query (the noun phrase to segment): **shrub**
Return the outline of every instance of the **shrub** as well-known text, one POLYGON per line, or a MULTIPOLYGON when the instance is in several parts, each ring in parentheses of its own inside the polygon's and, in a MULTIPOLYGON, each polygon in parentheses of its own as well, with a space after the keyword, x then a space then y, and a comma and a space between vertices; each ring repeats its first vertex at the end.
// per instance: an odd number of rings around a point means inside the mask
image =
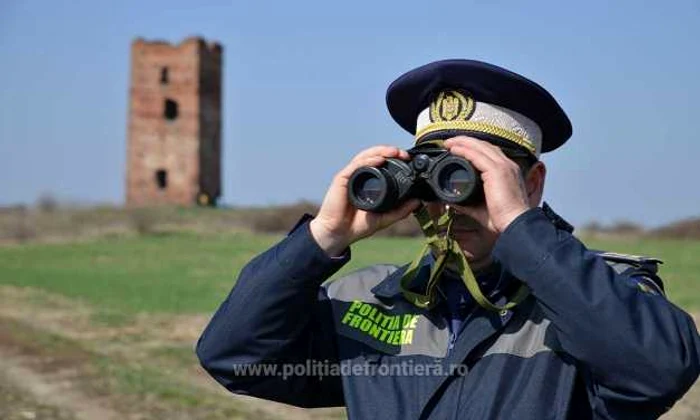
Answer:
POLYGON ((53 212, 59 207, 57 199, 53 195, 49 194, 41 194, 37 200, 36 207, 42 212, 48 213, 53 212))
POLYGON ((302 201, 291 205, 265 208, 252 211, 248 214, 249 221, 249 225, 254 231, 264 233, 285 233, 289 231, 302 216, 305 212, 314 215, 318 212, 318 205, 306 201, 302 201))
POLYGON ((156 223, 156 219, 155 215, 151 209, 145 208, 136 208, 129 211, 129 217, 130 223, 133 229, 140 235, 146 235, 154 233, 156 223))
POLYGON ((615 234, 630 235, 640 234, 644 233, 644 228, 640 225, 633 222, 627 221, 617 221, 611 226, 607 230, 607 232, 615 234))
POLYGON ((700 239, 700 217, 678 221, 651 231, 651 235, 653 236, 665 238, 686 239, 700 239))
POLYGON ((38 235, 32 224, 29 212, 26 207, 22 206, 17 209, 16 218, 16 222, 11 225, 10 234, 11 238, 18 242, 23 243, 33 239, 38 235))
MULTIPOLYGON (((267 233, 287 233, 303 215, 305 213, 313 215, 317 214, 319 207, 318 205, 307 201, 302 201, 291 205, 256 209, 249 211, 246 217, 248 224, 254 232, 267 233)), ((407 237, 420 236, 422 233, 418 224, 413 217, 409 217, 377 233, 378 236, 386 236, 407 237)))

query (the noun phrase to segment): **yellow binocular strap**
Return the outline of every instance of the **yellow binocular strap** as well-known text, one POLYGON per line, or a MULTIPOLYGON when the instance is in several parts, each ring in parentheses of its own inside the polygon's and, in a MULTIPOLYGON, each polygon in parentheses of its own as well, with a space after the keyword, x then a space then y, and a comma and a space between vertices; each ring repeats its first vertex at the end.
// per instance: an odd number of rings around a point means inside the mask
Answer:
POLYGON ((481 290, 471 269, 459 245, 450 235, 453 218, 453 208, 443 213, 436 222, 429 216, 426 206, 421 206, 414 214, 426 237, 426 244, 416 259, 411 263, 402 277, 401 282, 402 293, 407 300, 416 306, 422 308, 431 308, 436 302, 437 285, 447 262, 454 261, 467 289, 477 303, 486 310, 499 312, 513 308, 529 295, 529 290, 523 283, 512 297, 512 299, 503 306, 498 306, 490 302, 481 290), (432 247, 434 251, 436 259, 431 268, 430 275, 424 294, 414 292, 409 289, 419 270, 423 260, 432 247))

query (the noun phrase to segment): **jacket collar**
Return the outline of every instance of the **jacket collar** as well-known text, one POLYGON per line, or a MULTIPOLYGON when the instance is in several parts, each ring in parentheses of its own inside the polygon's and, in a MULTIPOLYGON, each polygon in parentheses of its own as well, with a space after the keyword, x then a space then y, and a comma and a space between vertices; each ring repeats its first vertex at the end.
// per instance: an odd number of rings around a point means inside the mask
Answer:
MULTIPOLYGON (((402 296, 401 285, 400 286, 401 280, 409 265, 408 264, 398 268, 398 269, 393 272, 382 281, 371 289, 371 291, 376 297, 390 299, 402 296)), ((420 280, 423 276, 417 275, 415 281, 420 280)), ((421 266, 421 271, 423 271, 423 266, 421 266)))
MULTIPOLYGON (((409 264, 400 267, 388 276, 381 282, 370 290, 376 296, 382 298, 394 298, 398 296, 402 297, 401 280, 409 265, 409 264)), ((422 258, 419 270, 409 287, 411 290, 424 290, 429 279, 431 267, 434 261, 433 255, 429 253, 422 258)))
MULTIPOLYGON (((492 298, 495 296, 497 301, 506 300, 501 291, 506 291, 512 283, 513 277, 510 273, 504 272, 499 264, 494 265, 484 272, 477 275, 477 280, 482 288, 486 295, 492 298)), ((409 265, 408 264, 400 267, 371 289, 372 293, 379 298, 392 299, 399 297, 403 298, 401 287, 401 280, 409 265)), ((429 278, 431 265, 435 261, 431 254, 427 254, 423 259, 418 273, 409 287, 413 290, 424 290, 429 278)), ((438 299, 442 299, 441 294, 437 294, 438 299)))

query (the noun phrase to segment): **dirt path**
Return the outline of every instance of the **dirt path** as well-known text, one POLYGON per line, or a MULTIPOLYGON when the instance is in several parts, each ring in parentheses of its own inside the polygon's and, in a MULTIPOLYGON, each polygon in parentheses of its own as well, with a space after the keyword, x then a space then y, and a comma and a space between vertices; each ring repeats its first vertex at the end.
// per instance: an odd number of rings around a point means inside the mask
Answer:
POLYGON ((13 395, 19 395, 24 400, 24 404, 15 404, 17 408, 14 413, 8 410, 7 414, 8 418, 13 415, 17 418, 24 418, 28 420, 42 418, 46 419, 105 420, 114 420, 124 418, 117 413, 106 407, 98 400, 93 397, 89 397, 75 389, 75 380, 70 371, 61 370, 50 373, 43 373, 31 367, 33 361, 27 357, 17 356, 0 347, 0 377, 7 388, 12 388, 13 395), (38 406, 42 409, 32 408, 38 406))
MULTIPOLYGON (((137 317, 126 325, 116 326, 93 324, 90 309, 64 298, 4 287, 0 289, 0 321, 14 320, 15 324, 0 324, 0 419, 21 420, 145 419, 150 418, 193 418, 184 412, 152 410, 153 401, 147 400, 142 407, 130 407, 127 400, 108 392, 95 395, 91 392, 91 378, 84 375, 84 367, 97 355, 133 362, 151 360, 160 353, 152 353, 160 347, 172 348, 193 343, 206 320, 200 316, 157 317, 149 316, 137 317), (31 336, 23 336, 26 327, 69 339, 72 345, 64 348, 53 343, 39 343, 31 336)), ((343 418, 342 410, 305 410, 252 398, 228 394, 198 368, 189 349, 185 348, 186 354, 170 364, 161 359, 162 367, 174 366, 173 379, 177 378, 236 409, 236 416, 215 415, 215 418, 315 420, 329 418, 343 418)), ((700 420, 700 381, 688 393, 662 420, 700 420)), ((208 414, 196 410, 189 413, 198 418, 210 418, 208 414)))
MULTIPOLYGON (((107 403, 81 392, 76 385, 78 379, 70 369, 48 373, 40 371, 29 357, 17 355, 0 348, 0 418, 11 420, 109 420, 124 419, 124 415, 109 408, 107 403)), ((318 419, 324 417, 324 410, 308 411, 265 402, 251 398, 240 399, 252 409, 277 418, 294 419, 318 419)), ((696 383, 693 389, 661 420, 700 420, 700 383, 696 383)))
MULTIPOLYGON (((74 369, 65 369, 48 372, 40 367, 47 362, 31 356, 20 355, 3 347, 0 342, 0 411, 0 420, 113 420, 129 418, 139 419, 152 417, 146 414, 128 416, 109 407, 114 405, 114 401, 109 401, 109 397, 97 397, 85 394, 81 387, 81 378, 74 369)), ((244 418, 269 419, 314 420, 329 418, 338 418, 338 410, 307 410, 269 402, 253 398, 232 395, 227 396, 245 406, 248 413, 244 418)))
POLYGON ((0 374, 0 419, 7 420, 76 420, 72 413, 66 411, 52 406, 47 405, 39 401, 31 395, 13 386, 8 379, 0 374))
MULTIPOLYGON (((91 308, 63 297, 39 291, 5 286, 0 288, 0 321, 4 319, 14 320, 21 325, 69 339, 91 353, 138 363, 153 359, 159 348, 191 347, 206 323, 208 317, 199 315, 163 316, 138 315, 127 324, 118 326, 94 324, 91 319, 91 308)), ((244 396, 233 395, 227 392, 200 369, 191 350, 187 350, 188 358, 175 360, 177 368, 169 373, 189 384, 226 402, 223 403, 240 409, 242 418, 269 419, 312 420, 332 418, 343 418, 341 409, 323 409, 307 410, 244 396)), ((46 375, 38 365, 44 363, 47 355, 36 356, 36 363, 21 363, 28 350, 10 352, 0 330, 0 372, 12 366, 19 366, 23 371, 12 376, 19 380, 25 373, 48 387, 53 387, 55 379, 53 375, 46 375)), ((80 398, 79 387, 75 386, 67 396, 82 404, 89 404, 94 400, 90 397, 80 398)), ((59 399, 65 388, 55 388, 50 393, 59 399)), ((85 360, 75 360, 69 364, 75 368, 89 361, 85 360)), ((105 407, 120 407, 112 401, 105 401, 105 407)), ((75 358, 70 348, 68 358, 75 358)), ((74 378, 77 386, 81 378, 74 378)), ((161 361, 168 368, 167 362, 161 361)))

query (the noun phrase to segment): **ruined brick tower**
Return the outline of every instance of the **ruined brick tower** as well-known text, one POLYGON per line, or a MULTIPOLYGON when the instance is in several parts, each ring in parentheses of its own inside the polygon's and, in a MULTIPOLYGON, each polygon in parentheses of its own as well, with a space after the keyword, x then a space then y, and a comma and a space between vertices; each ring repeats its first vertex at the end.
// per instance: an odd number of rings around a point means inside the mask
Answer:
POLYGON ((131 45, 131 74, 126 191, 126 202, 128 206, 144 206, 160 204, 195 205, 214 205, 221 192, 221 93, 222 45, 207 42, 200 38, 189 38, 178 45, 172 45, 165 42, 148 42, 138 38, 131 45))

